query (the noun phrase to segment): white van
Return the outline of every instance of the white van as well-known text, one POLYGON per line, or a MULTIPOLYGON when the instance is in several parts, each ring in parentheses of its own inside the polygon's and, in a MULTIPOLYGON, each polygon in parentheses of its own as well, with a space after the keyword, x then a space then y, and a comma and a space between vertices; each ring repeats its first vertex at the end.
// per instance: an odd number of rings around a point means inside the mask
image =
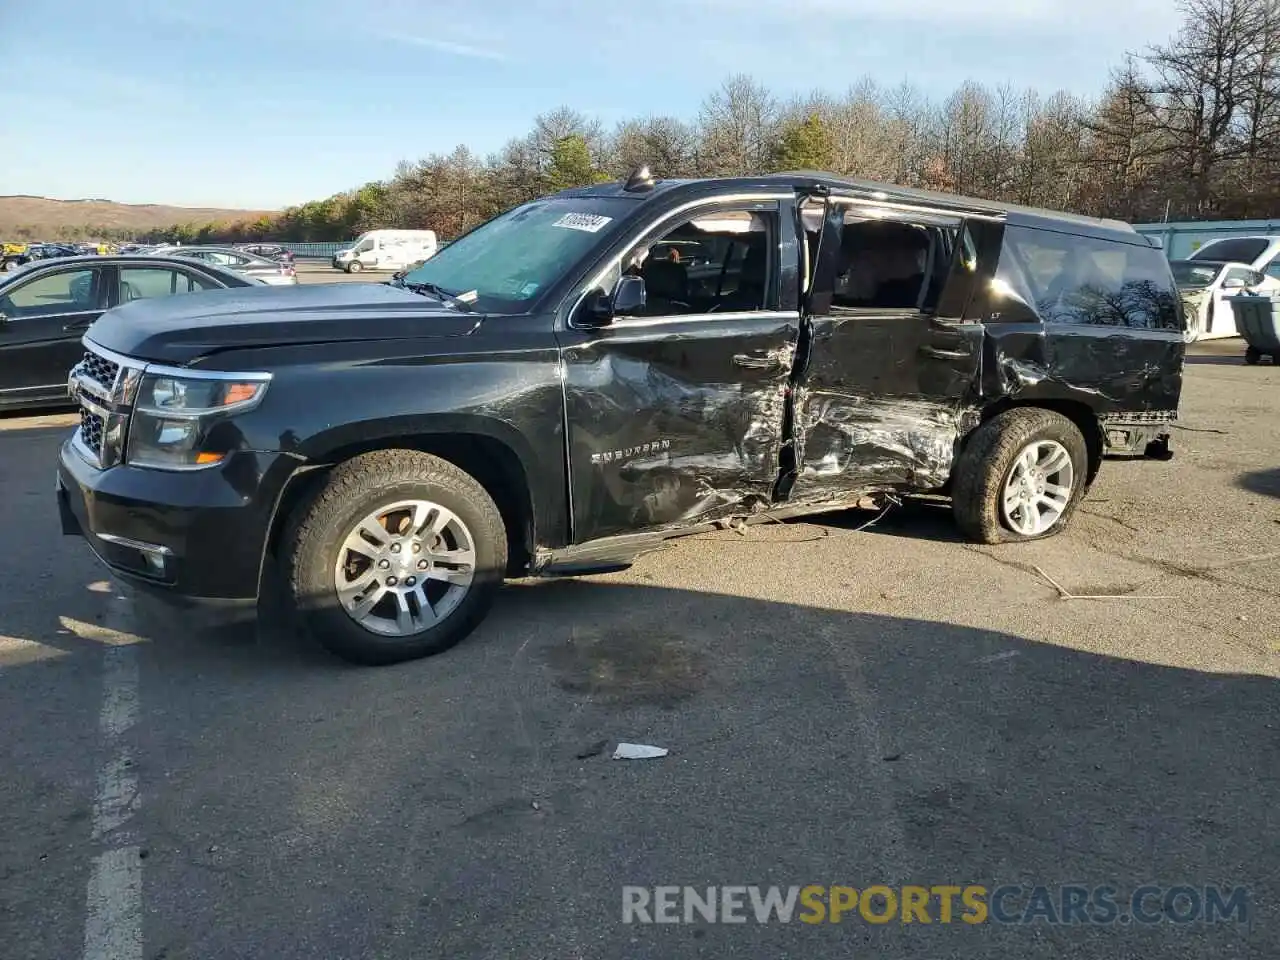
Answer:
POLYGON ((364 233, 348 248, 340 250, 333 256, 332 265, 349 273, 367 269, 393 271, 403 269, 415 263, 428 259, 438 251, 437 235, 432 230, 413 230, 379 229, 364 233))

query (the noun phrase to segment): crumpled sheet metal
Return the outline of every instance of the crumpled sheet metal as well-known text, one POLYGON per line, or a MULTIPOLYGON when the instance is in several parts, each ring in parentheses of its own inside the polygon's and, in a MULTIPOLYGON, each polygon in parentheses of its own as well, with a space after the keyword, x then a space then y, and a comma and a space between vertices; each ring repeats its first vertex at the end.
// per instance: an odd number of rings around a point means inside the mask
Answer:
POLYGON ((883 400, 856 395, 818 394, 800 390, 797 400, 798 455, 802 468, 791 497, 795 501, 887 485, 907 483, 924 488, 941 487, 948 480, 961 437, 979 420, 976 408, 946 406, 934 401, 898 398, 883 400))
POLYGON ((662 367, 613 357, 600 366, 612 368, 600 379, 608 386, 591 397, 592 415, 578 419, 574 471, 592 470, 591 482, 574 488, 591 495, 590 503, 575 503, 575 511, 596 536, 627 532, 638 528, 662 530, 756 511, 768 504, 778 474, 787 389, 784 375, 768 381, 723 383, 683 380, 662 367), (626 423, 625 434, 597 432, 593 425, 626 423), (644 438, 645 442, 627 442, 627 438, 644 438))

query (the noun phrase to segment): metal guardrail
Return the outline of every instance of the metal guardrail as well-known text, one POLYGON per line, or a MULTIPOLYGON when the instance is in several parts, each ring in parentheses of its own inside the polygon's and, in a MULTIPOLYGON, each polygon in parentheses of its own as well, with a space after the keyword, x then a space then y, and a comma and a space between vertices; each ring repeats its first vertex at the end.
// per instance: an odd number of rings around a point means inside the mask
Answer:
POLYGON ((339 250, 344 249, 354 244, 355 238, 340 242, 280 242, 280 244, 300 259, 331 259, 339 250))
MULTIPOLYGON (((329 260, 340 250, 354 245, 356 237, 349 240, 337 242, 292 242, 265 240, 259 242, 270 243, 276 243, 293 253, 296 259, 312 259, 329 260)), ((448 245, 449 241, 439 241, 438 249, 448 245)))

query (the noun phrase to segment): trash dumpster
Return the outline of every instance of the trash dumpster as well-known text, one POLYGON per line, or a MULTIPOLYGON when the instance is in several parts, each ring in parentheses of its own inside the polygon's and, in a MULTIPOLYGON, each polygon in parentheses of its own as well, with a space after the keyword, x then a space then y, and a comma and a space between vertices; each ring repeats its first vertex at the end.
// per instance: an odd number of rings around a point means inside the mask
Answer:
POLYGON ((1245 361, 1249 364, 1258 364, 1263 356, 1269 356, 1273 364, 1280 363, 1280 294, 1245 294, 1227 298, 1235 317, 1237 329, 1246 343, 1245 361))

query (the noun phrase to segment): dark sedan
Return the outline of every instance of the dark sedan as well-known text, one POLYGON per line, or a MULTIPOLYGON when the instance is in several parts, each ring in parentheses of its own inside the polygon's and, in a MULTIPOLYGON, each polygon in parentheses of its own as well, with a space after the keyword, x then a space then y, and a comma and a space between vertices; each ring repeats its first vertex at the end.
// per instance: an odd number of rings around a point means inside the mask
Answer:
POLYGON ((193 293, 220 288, 258 286, 260 281, 215 265, 156 255, 111 256, 94 255, 38 260, 0 278, 0 409, 69 403, 65 384, 70 370, 82 357, 81 337, 90 324, 108 309, 131 300, 193 293))

